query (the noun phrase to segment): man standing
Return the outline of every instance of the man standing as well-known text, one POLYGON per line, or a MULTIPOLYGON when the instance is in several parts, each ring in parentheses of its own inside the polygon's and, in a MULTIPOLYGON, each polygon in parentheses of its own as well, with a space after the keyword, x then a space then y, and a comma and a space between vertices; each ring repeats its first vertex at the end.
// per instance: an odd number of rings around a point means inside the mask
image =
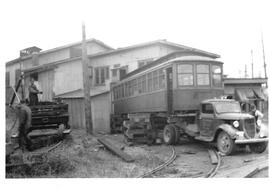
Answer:
POLYGON ((17 114, 19 122, 19 129, 18 127, 19 135, 19 146, 23 152, 26 149, 31 150, 31 141, 28 136, 27 136, 29 132, 29 128, 31 127, 31 119, 32 113, 31 115, 31 110, 22 100, 21 104, 17 105, 17 114))
POLYGON ((37 105, 38 103, 38 94, 42 94, 42 92, 38 90, 35 84, 33 83, 35 82, 34 78, 31 78, 30 81, 30 85, 28 89, 29 91, 29 102, 30 100, 29 104, 30 106, 37 105))

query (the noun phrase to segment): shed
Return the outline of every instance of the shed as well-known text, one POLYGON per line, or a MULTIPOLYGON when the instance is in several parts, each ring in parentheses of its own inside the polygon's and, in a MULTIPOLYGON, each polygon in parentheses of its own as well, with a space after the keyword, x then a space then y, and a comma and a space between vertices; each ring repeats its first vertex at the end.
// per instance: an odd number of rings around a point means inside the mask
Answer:
MULTIPOLYGON (((267 107, 267 103, 268 99, 264 92, 263 84, 267 83, 267 79, 263 78, 225 78, 224 81, 224 85, 225 95, 227 95, 231 96, 242 103, 255 104, 259 110, 264 111, 267 107)), ((248 111, 248 107, 244 108, 248 111)))
MULTIPOLYGON (((110 99, 110 95, 109 91, 100 91, 93 93, 91 91, 91 106, 92 110, 93 132, 95 133, 101 132, 104 133, 110 133, 110 116, 111 108, 110 99)), ((85 115, 84 106, 85 106, 84 102, 83 91, 82 89, 77 89, 79 90, 72 91, 65 93, 57 95, 55 98, 60 98, 69 105, 68 112, 69 110, 69 123, 71 127, 71 128, 78 129, 85 129, 85 115)))

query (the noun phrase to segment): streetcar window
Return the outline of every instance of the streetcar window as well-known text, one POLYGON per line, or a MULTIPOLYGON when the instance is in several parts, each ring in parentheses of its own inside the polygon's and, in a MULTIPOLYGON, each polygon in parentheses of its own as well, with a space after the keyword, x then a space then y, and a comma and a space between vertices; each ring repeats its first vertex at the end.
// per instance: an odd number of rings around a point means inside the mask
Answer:
POLYGON ((178 86, 192 86, 193 84, 193 65, 187 64, 179 64, 178 66, 177 64, 178 80, 178 86))
POLYGON ((222 79, 221 74, 222 76, 221 66, 213 65, 212 68, 212 80, 213 86, 217 87, 221 87, 222 85, 222 79))
POLYGON ((162 68, 161 70, 160 68, 159 73, 159 89, 164 89, 165 87, 165 75, 162 68))
POLYGON ((146 91, 146 75, 143 75, 142 78, 142 93, 145 93, 146 91))
POLYGON ((153 72, 153 89, 154 91, 157 90, 159 85, 158 84, 158 71, 157 70, 153 72))
POLYGON ((208 86, 210 85, 209 72, 209 65, 201 64, 196 66, 197 74, 197 85, 200 86, 208 86))
POLYGON ((152 72, 147 74, 148 86, 148 92, 151 92, 153 90, 153 86, 151 85, 153 85, 153 81, 152 72))
POLYGON ((139 77, 138 80, 138 92, 139 94, 142 93, 142 77, 139 77))
POLYGON ((128 83, 125 83, 125 97, 128 97, 128 83))

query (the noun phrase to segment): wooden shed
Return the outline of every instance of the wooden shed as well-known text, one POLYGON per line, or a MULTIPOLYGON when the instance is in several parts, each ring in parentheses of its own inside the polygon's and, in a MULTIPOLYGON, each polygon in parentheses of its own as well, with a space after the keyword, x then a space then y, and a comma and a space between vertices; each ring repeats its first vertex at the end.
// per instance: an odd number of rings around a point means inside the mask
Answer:
MULTIPOLYGON (((105 133, 110 133, 111 129, 110 128, 110 118, 111 108, 110 99, 110 95, 109 91, 99 91, 99 93, 91 93, 91 102, 92 112, 93 128, 93 132, 96 133, 100 132, 105 133)), ((78 129, 85 129, 85 115, 84 106, 85 106, 84 102, 83 91, 82 89, 77 90, 62 94, 56 96, 56 98, 62 98, 64 102, 66 102, 69 106, 69 123, 71 127, 71 128, 78 129)))

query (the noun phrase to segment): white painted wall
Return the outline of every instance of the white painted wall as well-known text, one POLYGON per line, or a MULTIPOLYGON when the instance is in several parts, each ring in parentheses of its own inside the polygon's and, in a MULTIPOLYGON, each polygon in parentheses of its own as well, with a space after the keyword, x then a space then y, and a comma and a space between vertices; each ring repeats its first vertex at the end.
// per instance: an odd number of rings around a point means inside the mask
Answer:
MULTIPOLYGON (((110 54, 98 57, 94 57, 90 59, 90 63, 93 67, 106 66, 110 66, 110 70, 112 69, 114 64, 119 64, 122 66, 128 66, 128 72, 134 71, 134 70, 138 68, 138 61, 141 60, 152 58, 157 59, 168 54, 176 51, 180 49, 164 45, 160 45, 156 44, 158 45, 153 45, 140 48, 132 49, 134 50, 125 51, 117 53, 110 54)), ((110 82, 112 81, 111 70, 110 73, 110 79, 106 80, 106 86, 109 90, 110 86, 110 82)))
POLYGON ((54 86, 54 90, 53 88, 55 95, 56 95, 72 91, 82 88, 83 88, 83 84, 82 79, 83 79, 82 75, 82 71, 81 60, 74 60, 76 61, 66 62, 68 63, 59 64, 57 68, 55 69, 54 86))

